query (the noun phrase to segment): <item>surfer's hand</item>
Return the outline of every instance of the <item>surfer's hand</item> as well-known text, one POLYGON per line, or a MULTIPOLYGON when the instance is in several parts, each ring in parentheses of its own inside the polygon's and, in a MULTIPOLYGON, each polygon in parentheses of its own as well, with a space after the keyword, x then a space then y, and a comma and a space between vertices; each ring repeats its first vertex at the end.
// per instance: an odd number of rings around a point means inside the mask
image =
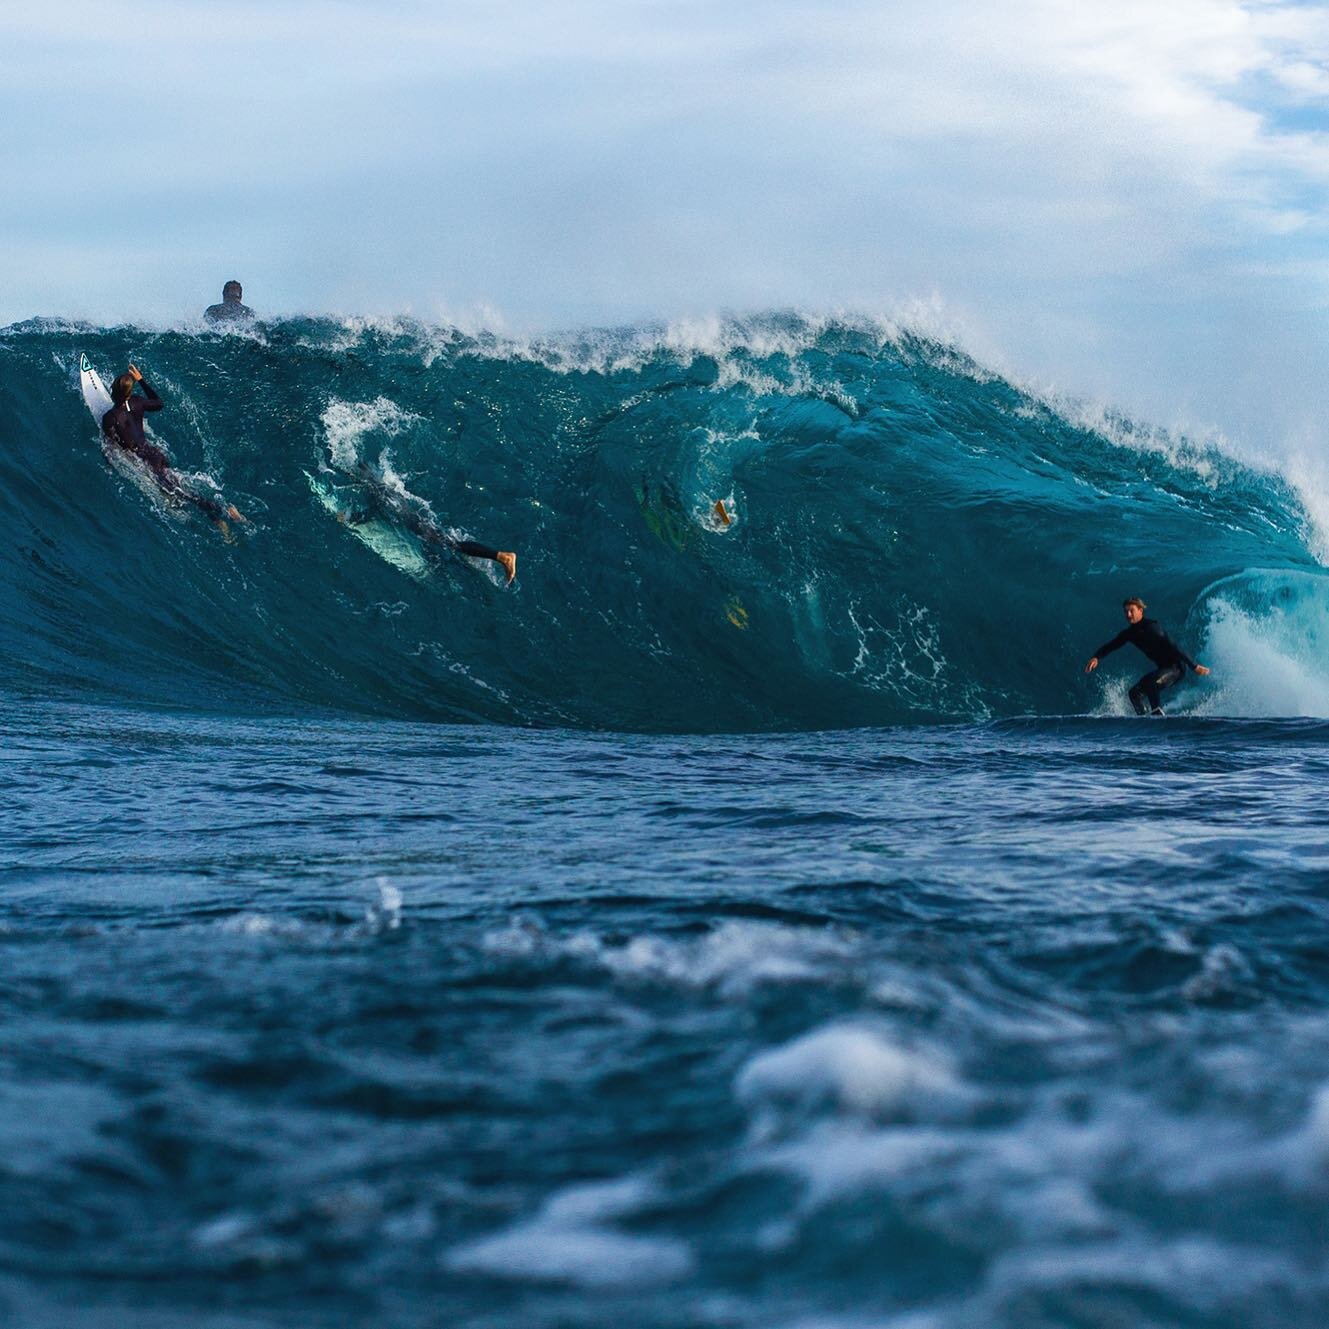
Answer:
POLYGON ((1195 673, 1202 676, 1208 676, 1212 671, 1207 667, 1197 664, 1194 668, 1195 673))
POLYGON ((1085 667, 1085 673, 1091 673, 1098 667, 1099 661, 1097 657, 1094 657, 1089 660, 1085 667))
POLYGON ((132 362, 128 366, 128 372, 134 380, 136 382, 141 381, 143 376, 136 366, 132 362))

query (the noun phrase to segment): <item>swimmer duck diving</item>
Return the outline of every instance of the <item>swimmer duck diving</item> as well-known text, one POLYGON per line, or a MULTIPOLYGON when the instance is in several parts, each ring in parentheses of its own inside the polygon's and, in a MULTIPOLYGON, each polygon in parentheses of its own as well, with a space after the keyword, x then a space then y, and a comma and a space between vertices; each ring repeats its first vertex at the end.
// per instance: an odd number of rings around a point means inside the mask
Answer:
POLYGON ((1085 666, 1085 673, 1092 673, 1099 665, 1101 658, 1128 644, 1134 645, 1152 661, 1155 667, 1138 680, 1128 694, 1137 715, 1163 716, 1160 700, 1161 690, 1180 681, 1188 667, 1200 676, 1206 676, 1212 671, 1197 663, 1176 644, 1156 620, 1145 617, 1146 603, 1136 596, 1123 601, 1123 610, 1128 626, 1098 649, 1085 666))

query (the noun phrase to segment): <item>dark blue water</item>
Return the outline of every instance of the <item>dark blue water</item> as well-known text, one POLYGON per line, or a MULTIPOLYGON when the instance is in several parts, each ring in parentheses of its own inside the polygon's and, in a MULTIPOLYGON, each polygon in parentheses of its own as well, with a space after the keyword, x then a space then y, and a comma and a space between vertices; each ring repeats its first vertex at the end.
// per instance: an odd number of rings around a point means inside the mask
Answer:
POLYGON ((1066 1326, 1323 1326, 1329 1303, 1329 841, 1329 726, 1315 721, 1022 721, 782 735, 650 736, 318 718, 247 718, 10 699, 0 721, 0 1323, 28 1326, 438 1326, 984 1329, 1066 1326))

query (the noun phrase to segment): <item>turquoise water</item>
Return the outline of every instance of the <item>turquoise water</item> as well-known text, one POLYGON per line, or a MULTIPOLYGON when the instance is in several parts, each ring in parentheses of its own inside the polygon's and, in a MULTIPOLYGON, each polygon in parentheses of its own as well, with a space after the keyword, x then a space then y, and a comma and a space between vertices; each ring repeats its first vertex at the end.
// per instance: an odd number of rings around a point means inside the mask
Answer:
POLYGON ((632 332, 524 346, 417 327, 290 322, 245 336, 25 325, 0 335, 0 374, 19 415, 0 462, 0 1107, 0 1324, 62 1327, 560 1326, 727 1329, 1319 1328, 1329 1301, 1329 856, 1325 585, 1313 513, 1278 472, 1023 392, 947 348, 876 327, 773 319, 689 333, 632 332), (167 399, 159 431, 181 464, 253 517, 232 545, 105 467, 75 385, 82 350, 108 371, 132 355, 167 399), (307 475, 348 491, 366 460, 454 532, 519 551, 516 587, 454 557, 413 576, 386 562, 317 504, 307 475), (1140 662, 1115 656, 1088 679, 1082 661, 1117 625, 1123 594, 1139 593, 1215 674, 1179 686, 1161 723, 1121 715, 1140 662))

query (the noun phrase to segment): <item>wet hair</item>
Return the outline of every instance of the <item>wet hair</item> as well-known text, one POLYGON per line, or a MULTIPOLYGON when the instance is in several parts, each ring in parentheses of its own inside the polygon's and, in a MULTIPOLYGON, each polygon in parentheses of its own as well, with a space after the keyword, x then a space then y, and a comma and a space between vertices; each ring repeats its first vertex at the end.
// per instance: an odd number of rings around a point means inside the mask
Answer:
POLYGON ((1139 608, 1142 613, 1146 610, 1146 605, 1144 601, 1137 597, 1130 597, 1123 601, 1123 609, 1135 606, 1139 608))
POLYGON ((126 402, 133 392, 135 379, 127 372, 118 376, 113 382, 111 389, 111 395, 114 404, 118 405, 126 402))
POLYGON ((239 281, 233 279, 226 282, 222 288, 223 301, 233 299, 239 302, 242 298, 242 287, 239 281))

